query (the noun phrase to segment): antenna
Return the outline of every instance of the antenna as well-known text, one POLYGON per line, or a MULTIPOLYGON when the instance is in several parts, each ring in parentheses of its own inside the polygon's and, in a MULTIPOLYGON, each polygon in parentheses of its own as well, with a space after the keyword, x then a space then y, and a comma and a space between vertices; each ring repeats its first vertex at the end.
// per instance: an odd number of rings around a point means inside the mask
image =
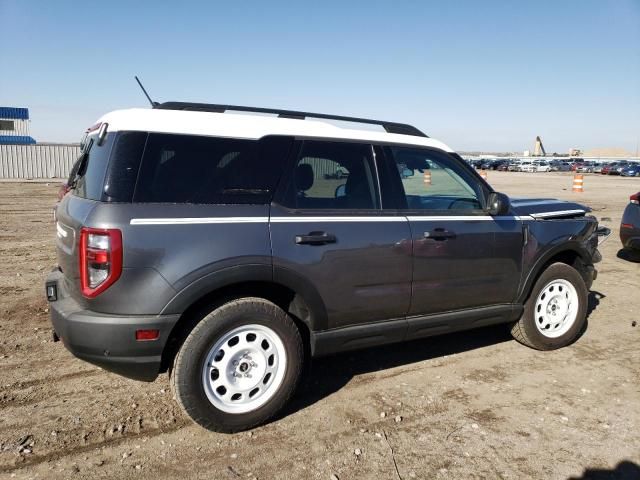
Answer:
POLYGON ((151 105, 152 109, 153 108, 158 105, 159 105, 158 102, 154 102, 150 97, 139 79, 137 76, 134 76, 135 79, 142 90, 144 94, 148 100, 151 105))

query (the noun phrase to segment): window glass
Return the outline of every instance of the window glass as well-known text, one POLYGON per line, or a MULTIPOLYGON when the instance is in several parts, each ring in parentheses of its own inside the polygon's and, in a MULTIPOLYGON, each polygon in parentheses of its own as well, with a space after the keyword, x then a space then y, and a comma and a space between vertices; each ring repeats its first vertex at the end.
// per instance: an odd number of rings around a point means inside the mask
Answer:
POLYGON ((473 176, 451 158, 443 154, 438 154, 429 150, 405 147, 390 147, 395 163, 395 165, 400 176, 408 209, 431 210, 439 211, 446 210, 482 210, 482 192, 479 182, 474 181, 473 176))
POLYGON ((379 209, 379 202, 377 184, 371 145, 340 142, 305 141, 294 165, 293 179, 287 201, 291 207, 302 209, 379 209))
POLYGON ((97 142, 96 134, 88 136, 85 148, 79 159, 78 170, 74 191, 74 195, 84 198, 95 200, 101 200, 102 198, 105 173, 108 165, 109 157, 116 135, 115 133, 108 133, 100 146, 97 142))
POLYGON ((258 204, 270 202, 275 187, 281 175, 292 140, 288 137, 266 137, 260 141, 184 135, 150 133, 147 140, 134 198, 135 202, 190 203, 247 203, 258 204))
POLYGON ((14 122, 9 120, 0 120, 0 130, 9 131, 13 131, 14 129, 14 122))

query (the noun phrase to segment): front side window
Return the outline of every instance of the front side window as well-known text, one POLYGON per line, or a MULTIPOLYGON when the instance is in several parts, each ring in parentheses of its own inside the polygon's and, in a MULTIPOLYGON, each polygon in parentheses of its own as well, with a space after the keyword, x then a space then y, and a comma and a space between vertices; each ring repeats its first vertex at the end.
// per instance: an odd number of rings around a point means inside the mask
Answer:
POLYGON ((305 141, 296 160, 285 206, 300 209, 379 209, 379 198, 372 149, 372 145, 341 142, 319 141, 305 141))
POLYGON ((446 211, 467 210, 482 210, 483 195, 481 186, 470 173, 465 170, 447 155, 425 149, 406 147, 388 147, 397 171, 400 176, 407 209, 414 210, 446 211))

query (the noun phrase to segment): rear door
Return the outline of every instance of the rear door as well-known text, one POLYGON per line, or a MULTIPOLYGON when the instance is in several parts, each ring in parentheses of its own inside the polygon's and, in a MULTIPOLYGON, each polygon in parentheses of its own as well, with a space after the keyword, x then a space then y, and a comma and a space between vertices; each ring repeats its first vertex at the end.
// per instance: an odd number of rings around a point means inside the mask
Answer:
POLYGON ((391 163, 390 171, 395 173, 395 183, 400 209, 409 219, 413 242, 413 268, 412 299, 409 315, 426 315, 479 307, 511 303, 515 297, 520 278, 522 242, 522 223, 515 217, 491 217, 484 212, 485 198, 489 191, 477 176, 449 154, 434 149, 411 147, 386 147, 385 152, 391 163))
MULTIPOLYGON (((293 278, 319 299, 321 313, 314 320, 314 329, 322 330, 392 319, 402 319, 401 325, 409 308, 412 260, 410 231, 407 219, 391 211, 383 211, 374 152, 372 145, 339 141, 304 140, 300 142, 276 202, 271 206, 270 223, 273 254, 274 278, 285 277, 293 278)), ((399 340, 405 331, 398 331, 399 340)))

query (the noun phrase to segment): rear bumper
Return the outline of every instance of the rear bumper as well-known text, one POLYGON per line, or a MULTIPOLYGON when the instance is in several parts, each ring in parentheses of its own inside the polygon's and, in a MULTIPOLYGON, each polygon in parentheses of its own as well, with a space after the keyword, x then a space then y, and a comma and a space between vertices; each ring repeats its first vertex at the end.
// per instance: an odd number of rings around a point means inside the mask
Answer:
POLYGON ((621 242, 624 248, 636 250, 640 250, 640 228, 620 228, 620 236, 621 242))
POLYGON ((135 315, 129 316, 104 314, 83 309, 65 290, 62 272, 55 270, 47 276, 46 285, 55 285, 57 292, 57 300, 50 302, 50 314, 55 334, 60 338, 67 349, 78 358, 99 366, 109 371, 137 380, 152 381, 157 377, 160 370, 162 353, 170 333, 179 318, 179 315, 135 315), (140 329, 158 329, 160 334, 158 340, 146 341, 136 341, 135 332, 140 329))

